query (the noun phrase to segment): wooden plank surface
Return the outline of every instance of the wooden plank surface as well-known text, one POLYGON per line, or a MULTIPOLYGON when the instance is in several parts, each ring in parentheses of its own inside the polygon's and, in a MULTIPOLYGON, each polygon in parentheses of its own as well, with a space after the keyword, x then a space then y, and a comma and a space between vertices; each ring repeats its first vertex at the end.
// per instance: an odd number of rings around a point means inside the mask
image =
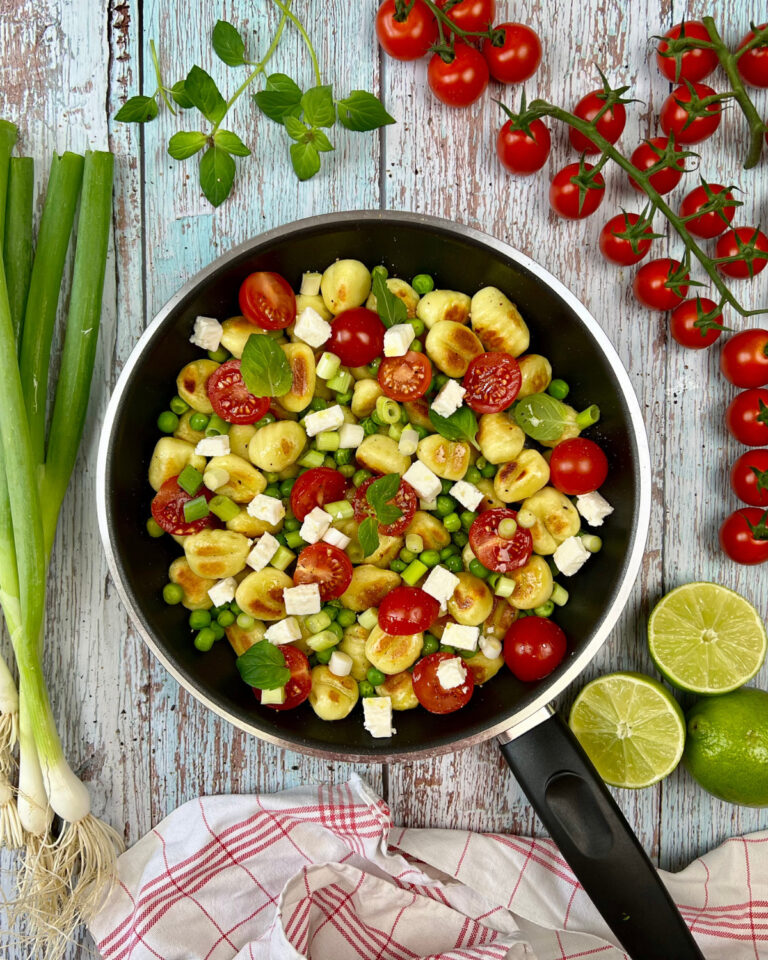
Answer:
MULTIPOLYGON (((489 96, 468 111, 452 111, 430 98, 423 65, 381 60, 372 35, 373 0, 355 5, 333 0, 312 27, 324 69, 353 87, 382 89, 388 108, 402 122, 376 136, 340 135, 336 154, 318 179, 300 186, 286 167, 283 133, 255 114, 245 97, 237 108, 238 128, 250 131, 256 157, 239 161, 237 197, 214 212, 199 197, 194 172, 166 157, 164 144, 173 127, 167 116, 141 130, 110 120, 127 94, 152 89, 148 44, 155 37, 167 79, 174 81, 197 61, 231 92, 243 76, 214 61, 207 38, 217 16, 233 20, 264 50, 276 20, 271 4, 229 0, 213 5, 200 0, 93 0, 85 17, 81 0, 0 0, 0 85, 3 115, 20 123, 23 146, 38 159, 38 186, 52 150, 109 145, 116 154, 115 251, 108 268, 104 321, 92 407, 73 488, 65 504, 52 572, 48 669, 68 755, 92 787, 95 808, 134 841, 169 810, 202 792, 274 790, 300 782, 345 778, 351 769, 282 751, 239 734, 184 694, 147 652, 128 622, 106 572, 93 511, 94 464, 98 430, 110 389, 145 323, 183 281, 231 246, 272 226, 325 211, 355 208, 411 209, 454 218, 507 240, 552 270, 589 306, 627 364, 645 414, 654 468, 652 527, 642 574, 620 624, 586 675, 624 667, 649 670, 644 637, 646 613, 663 591, 689 579, 714 579, 740 590, 768 613, 768 569, 742 570, 723 560, 714 543, 719 517, 736 504, 725 491, 727 466, 739 451, 721 426, 721 412, 730 395, 717 371, 716 352, 695 356, 669 344, 663 319, 638 307, 631 298, 629 273, 603 263, 596 249, 602 214, 585 223, 567 224, 548 213, 546 176, 517 181, 503 175, 492 148, 501 117, 489 96)), ((546 46, 542 69, 527 90, 569 105, 594 84, 588 79, 594 60, 628 82, 645 104, 631 107, 625 145, 654 132, 654 115, 669 89, 647 57, 646 36, 688 15, 707 13, 706 3, 590 0, 585 3, 499 0, 499 10, 539 28, 546 46)), ((490 743, 449 756, 390 768, 358 767, 389 800, 396 822, 538 833, 538 822, 490 743)), ((616 795, 645 846, 663 866, 675 868, 728 835, 768 826, 767 814, 722 804, 701 791, 680 771, 655 790, 616 795)), ((768 164, 747 175, 737 165, 743 142, 739 114, 731 110, 721 133, 704 148, 706 176, 746 187, 744 224, 758 220, 768 198, 768 164)), ((728 39, 739 40, 753 12, 743 0, 722 0, 716 13, 728 39)), ((298 39, 292 30, 273 61, 275 69, 310 72, 298 39)), ((636 198, 620 176, 610 176, 604 209, 636 208, 636 198)), ((549 174, 571 157, 562 131, 557 131, 549 174)), ((516 101, 519 91, 493 89, 493 95, 516 101)), ((6 890, 12 858, 0 855, 6 890)), ((12 947, 4 955, 19 960, 24 954, 12 947)), ((762 110, 768 109, 765 92, 756 95, 762 110)), ((67 957, 84 954, 75 943, 67 957)), ((767 298, 766 283, 752 285, 767 298)))

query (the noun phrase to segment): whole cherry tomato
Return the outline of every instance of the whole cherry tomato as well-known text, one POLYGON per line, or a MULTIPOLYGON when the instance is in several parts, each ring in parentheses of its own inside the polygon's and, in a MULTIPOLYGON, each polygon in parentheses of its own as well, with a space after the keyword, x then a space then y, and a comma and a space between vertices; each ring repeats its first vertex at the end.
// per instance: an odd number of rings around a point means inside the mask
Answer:
POLYGON ((383 354, 384 326, 378 314, 364 307, 356 307, 344 311, 336 316, 332 322, 330 338, 324 348, 337 355, 345 366, 356 367, 371 363, 373 359, 383 354))
MULTIPOLYGON (((285 659, 285 664, 290 671, 291 675, 285 686, 285 696, 282 704, 267 704, 269 708, 282 711, 294 708, 306 700, 309 695, 312 684, 308 658, 303 652, 290 644, 285 644, 280 647, 285 659)), ((260 702, 262 698, 262 690, 253 687, 254 693, 260 702)))
POLYGON ((768 508, 768 449, 762 448, 747 451, 734 462, 730 472, 730 484, 735 494, 744 502, 752 506, 768 508))
MULTIPOLYGON (((672 82, 679 83, 686 81, 695 82, 703 80, 715 70, 719 63, 716 51, 704 48, 694 48, 683 51, 678 62, 674 56, 664 56, 664 53, 669 51, 669 44, 661 40, 658 48, 657 63, 662 74, 672 82)), ((664 37, 675 39, 681 36, 689 39, 710 42, 710 36, 704 24, 698 21, 684 21, 668 30, 664 37)))
POLYGON ((395 17, 395 0, 385 0, 379 7, 376 19, 376 30, 379 43, 388 55, 396 59, 406 61, 418 59, 426 55, 431 47, 438 39, 438 29, 437 22, 430 9, 422 0, 415 0, 404 21, 398 21, 395 17))
POLYGON ((641 260, 646 256, 650 249, 653 237, 652 227, 649 223, 639 235, 631 232, 631 227, 640 222, 640 215, 632 213, 622 213, 611 218, 602 228, 599 239, 599 247, 605 259, 614 264, 625 266, 633 265, 641 260), (625 236, 630 231, 630 236, 625 236))
MULTIPOLYGON (((736 206, 727 205, 719 209, 702 213, 698 212, 712 201, 712 196, 722 193, 726 189, 721 184, 702 184, 687 194, 681 204, 680 215, 685 218, 692 217, 686 221, 686 226, 690 233, 698 237, 706 239, 712 238, 721 234, 727 229, 734 216, 736 206)), ((728 190, 724 195, 730 200, 734 200, 732 193, 728 190)))
POLYGON ((508 120, 500 129, 497 139, 497 153, 502 164, 509 172, 518 175, 529 175, 536 172, 543 167, 550 153, 551 139, 549 130, 540 119, 534 119, 525 130, 514 127, 513 120, 508 120))
POLYGON ((437 0, 437 5, 444 10, 455 26, 462 30, 472 32, 478 32, 486 30, 495 17, 495 0, 460 0, 445 11, 448 0, 437 0))
POLYGON ((386 633, 392 635, 410 635, 428 630, 439 617, 440 604, 437 600, 420 588, 402 585, 392 590, 380 603, 378 613, 378 625, 386 633))
POLYGON ((732 278, 746 278, 754 276, 761 272, 768 264, 768 238, 760 229, 749 227, 737 227, 722 235, 717 242, 716 253, 716 258, 737 258, 728 262, 718 263, 717 267, 720 272, 732 278), (755 249, 750 249, 753 244, 755 249))
MULTIPOLYGON (((756 46, 740 56, 737 62, 737 68, 743 80, 750 85, 761 88, 768 87, 768 46, 756 46)), ((750 31, 741 41, 738 49, 744 48, 754 37, 754 32, 750 31)), ((759 29, 763 30, 767 24, 760 24, 759 29)))
POLYGON ((294 322, 296 315, 296 301, 294 292, 286 280, 278 273, 267 271, 256 271, 244 279, 239 291, 239 305, 242 313, 248 321, 266 330, 283 329, 294 322))
POLYGON ((662 106, 659 117, 661 127, 667 135, 674 134, 676 142, 682 144, 692 144, 701 142, 712 136, 720 124, 722 113, 722 107, 719 101, 709 103, 701 114, 688 106, 694 98, 701 100, 717 94, 712 88, 704 84, 698 83, 691 85, 693 89, 687 85, 681 85, 674 89, 662 106))
POLYGON ((759 447, 768 446, 768 389, 760 388, 752 388, 739 393, 730 403, 726 412, 726 425, 733 436, 740 442, 748 446, 759 447))
POLYGON ((710 299, 701 297, 685 300, 674 309, 670 317, 670 332, 674 340, 682 346, 691 349, 702 349, 708 347, 721 336, 723 324, 723 318, 719 311, 710 319, 704 319, 705 315, 709 314, 716 310, 717 304, 710 299))
POLYGON ((542 53, 541 43, 537 34, 524 23, 506 22, 493 27, 495 31, 504 31, 504 39, 501 45, 496 47, 490 39, 484 40, 482 50, 488 64, 491 75, 498 81, 507 84, 524 82, 534 74, 540 64, 542 53))
POLYGON ((455 41, 454 55, 450 62, 445 62, 440 54, 436 53, 431 57, 427 73, 429 86, 437 98, 447 105, 454 107, 465 107, 475 102, 482 95, 488 84, 489 72, 486 60, 478 50, 461 41, 455 41))
POLYGON ((605 183, 601 174, 597 173, 591 180, 592 186, 585 188, 574 182, 575 178, 585 171, 593 170, 593 165, 586 163, 582 165, 578 162, 574 162, 561 169, 552 180, 549 193, 550 206, 560 216, 567 219, 583 219, 594 213, 603 201, 605 192, 605 183))
POLYGON ((474 676, 461 659, 448 652, 437 652, 424 657, 417 662, 412 673, 413 691, 420 703, 430 712, 440 714, 451 713, 465 706, 471 698, 474 688, 474 676), (441 661, 457 659, 466 674, 463 682, 456 687, 444 688, 440 682, 438 672, 441 661))
MULTIPOLYGON (((674 273, 680 269, 680 263, 674 259, 666 258, 658 258, 642 266, 635 275, 633 282, 633 291, 638 301, 649 308, 664 311, 673 309, 683 301, 688 291, 688 287, 684 282, 674 286, 670 286, 674 273)), ((688 280, 687 274, 679 279, 688 280)))
POLYGON ((509 669, 521 682, 533 682, 542 679, 552 673, 562 661, 567 651, 567 642, 565 634, 559 626, 547 618, 536 616, 529 616, 514 622, 507 632, 504 640, 503 655, 509 669))
MULTIPOLYGON (((657 165, 669 142, 668 137, 655 137, 645 141, 637 147, 631 156, 631 162, 635 168, 641 171, 646 171, 657 165)), ((684 158, 680 158, 673 166, 665 165, 651 175, 649 179, 651 184, 657 192, 663 195, 674 189, 680 181, 685 170, 684 158)), ((642 191, 642 187, 630 176, 628 181, 637 191, 642 191)), ((680 153, 681 149, 676 145, 673 152, 680 153)))
POLYGON ((569 496, 583 495, 597 490, 606 480, 608 473, 608 462, 604 452, 595 442, 583 437, 568 438, 556 445, 552 451, 550 461, 551 483, 559 491, 569 496))
MULTIPOLYGON (((592 91, 581 99, 576 105, 573 112, 578 117, 590 123, 594 122, 597 132, 612 144, 618 140, 626 125, 626 111, 623 104, 618 103, 609 109, 604 110, 606 103, 606 93, 601 89, 592 91), (605 111, 598 118, 601 110, 605 111)), ((594 144, 592 140, 573 127, 569 127, 569 138, 572 146, 580 153, 595 154, 601 152, 601 148, 594 144)))
POLYGON ((746 507, 736 511, 726 518, 719 530, 719 539, 722 549, 731 560, 744 565, 755 565, 768 561, 768 511, 763 511, 758 508, 746 507))
POLYGON ((757 328, 742 331, 730 337, 724 345, 720 360, 721 369, 725 377, 734 385, 741 388, 763 387, 768 383, 768 330, 757 328))
POLYGON ((226 422, 239 425, 256 423, 269 411, 271 401, 270 397, 257 397, 249 392, 242 377, 240 360, 233 358, 217 368, 209 377, 206 383, 206 391, 214 413, 226 422))

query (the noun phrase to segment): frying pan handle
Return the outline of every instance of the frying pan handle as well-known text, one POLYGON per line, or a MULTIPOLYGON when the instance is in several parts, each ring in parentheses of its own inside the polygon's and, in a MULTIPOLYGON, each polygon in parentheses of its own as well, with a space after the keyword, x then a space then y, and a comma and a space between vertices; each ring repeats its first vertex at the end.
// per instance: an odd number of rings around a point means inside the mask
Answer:
POLYGON ((662 955, 668 960, 703 960, 703 956, 660 878, 606 787, 567 725, 558 715, 550 712, 543 722, 528 724, 519 736, 513 728, 499 738, 502 753, 543 823, 595 906, 632 960, 657 960, 662 955))

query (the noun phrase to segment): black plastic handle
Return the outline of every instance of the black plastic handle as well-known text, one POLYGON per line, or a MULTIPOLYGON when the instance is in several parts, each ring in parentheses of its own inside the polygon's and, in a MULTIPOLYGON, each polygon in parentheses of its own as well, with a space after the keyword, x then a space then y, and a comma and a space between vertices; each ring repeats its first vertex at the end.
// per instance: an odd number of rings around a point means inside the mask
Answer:
POLYGON ((538 815, 595 906, 632 960, 705 960, 654 867, 600 777, 569 728, 558 715, 554 715, 514 739, 500 738, 501 751, 538 815))

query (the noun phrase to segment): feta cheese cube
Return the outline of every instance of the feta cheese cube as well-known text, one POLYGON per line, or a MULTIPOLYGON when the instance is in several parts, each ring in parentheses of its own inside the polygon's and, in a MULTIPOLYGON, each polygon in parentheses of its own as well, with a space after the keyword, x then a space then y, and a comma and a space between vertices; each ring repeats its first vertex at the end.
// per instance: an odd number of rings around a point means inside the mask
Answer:
POLYGON ((428 500, 434 499, 442 492, 442 486, 439 477, 420 460, 416 460, 407 470, 403 475, 403 479, 407 481, 421 498, 428 500))
POLYGON ((453 594, 460 581, 458 577, 441 565, 436 565, 430 572, 422 587, 424 591, 437 600, 441 604, 446 604, 453 594))
POLYGON ((459 480, 451 486, 450 493, 468 510, 475 511, 483 499, 483 493, 473 484, 464 480, 459 480))
POLYGON ((470 626, 449 622, 445 627, 441 640, 442 643, 460 650, 473 651, 477 649, 479 634, 479 626, 470 626))
POLYGON ((301 616, 319 613, 321 609, 319 586, 316 582, 309 584, 302 584, 289 588, 284 588, 283 597, 287 614, 301 616))
POLYGON ((572 536, 559 545, 554 554, 553 559, 559 571, 566 576, 572 576, 581 568, 591 555, 578 536, 572 536))
POLYGON ((215 351, 219 349, 223 332, 222 325, 216 319, 202 316, 198 316, 195 320, 193 334, 190 338, 190 342, 204 350, 209 351, 215 351))
POLYGON ((279 705, 285 703, 285 687, 281 687, 271 690, 261 690, 261 703, 267 705, 279 705))
POLYGON ((293 642, 301 639, 301 629, 298 622, 294 616, 289 616, 281 620, 271 624, 266 630, 264 635, 266 640, 276 645, 293 642))
POLYGON ((342 677, 350 675, 353 664, 353 659, 347 654, 340 651, 334 650, 328 664, 330 672, 337 676, 342 677))
POLYGON ((391 697, 367 697, 363 699, 364 727, 374 738, 389 738, 396 732, 392 726, 392 710, 391 697))
POLYGON ((323 536, 322 540, 343 550, 348 546, 351 541, 351 538, 335 528, 330 527, 323 536))
POLYGON ((237 583, 234 577, 229 577, 220 580, 211 587, 208 591, 208 595, 214 606, 220 606, 229 603, 234 599, 237 583))
POLYGON ((344 423, 339 431, 339 449, 355 449, 361 444, 365 436, 363 427, 358 424, 344 423))
POLYGON ((411 324, 406 323, 402 324, 396 324, 392 326, 385 331, 383 352, 385 357, 396 357, 403 356, 408 352, 409 348, 415 337, 415 332, 414 328, 411 324))
POLYGON ((594 491, 587 494, 576 496, 576 503, 577 510, 590 526, 597 527, 602 526, 605 518, 611 514, 614 509, 606 499, 598 491, 594 491))
POLYGON ((205 437, 197 443, 195 450, 195 454, 199 456, 212 457, 224 456, 230 454, 230 440, 228 434, 209 437, 205 437))
POLYGON ((447 418, 461 406, 466 391, 464 387, 455 380, 449 379, 437 394, 431 406, 434 411, 439 415, 447 418))
POLYGON ((481 636, 479 642, 479 649, 483 656, 490 660, 494 660, 500 656, 502 651, 502 644, 498 639, 488 636, 481 636))
POLYGON ((261 536, 251 550, 246 559, 246 563, 256 571, 260 571, 266 567, 274 556, 280 546, 278 540, 271 534, 267 532, 261 536))
POLYGON ((321 540, 333 522, 332 516, 317 505, 305 517, 300 529, 300 536, 308 543, 315 543, 321 540))
POLYGON ((307 435, 311 437, 321 432, 337 430, 344 424, 344 415, 341 407, 337 404, 326 409, 310 413, 305 417, 304 422, 305 428, 307 435))
POLYGON ((398 445, 399 452, 407 456, 411 456, 416 452, 419 440, 419 434, 409 426, 403 430, 398 445))
POLYGON ((278 523, 285 515, 285 509, 280 499, 263 494, 258 494, 249 503, 246 509, 248 514, 252 517, 274 525, 278 523))
POLYGON ((329 339, 331 332, 331 327, 312 306, 307 306, 297 317, 294 327, 294 335, 315 349, 321 346, 329 339))
POLYGON ((302 275, 302 279, 299 294, 305 296, 315 296, 320 293, 322 274, 315 272, 306 272, 302 275))
POLYGON ((466 681, 467 671, 463 661, 460 657, 441 660, 438 665, 436 673, 439 685, 445 690, 453 689, 460 686, 466 681))

